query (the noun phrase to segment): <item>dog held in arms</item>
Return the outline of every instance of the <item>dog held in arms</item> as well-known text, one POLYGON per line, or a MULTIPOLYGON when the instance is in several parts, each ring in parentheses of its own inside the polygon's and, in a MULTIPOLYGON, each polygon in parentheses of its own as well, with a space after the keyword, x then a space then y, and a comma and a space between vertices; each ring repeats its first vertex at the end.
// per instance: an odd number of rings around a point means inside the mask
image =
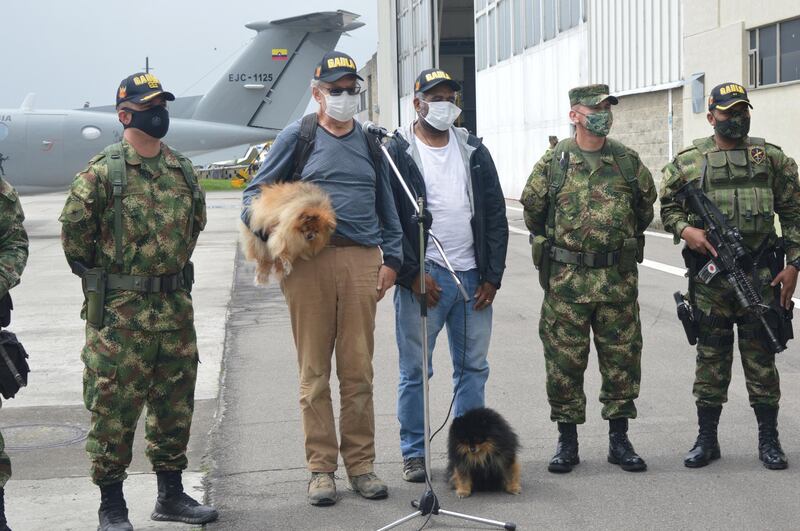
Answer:
POLYGON ((298 258, 306 260, 319 253, 327 244, 336 227, 336 217, 327 194, 317 185, 306 182, 288 182, 262 185, 260 195, 254 198, 250 206, 250 228, 240 222, 241 246, 247 260, 257 262, 255 283, 263 285, 268 283, 271 273, 278 280, 291 273, 293 262, 298 258), (265 243, 255 232, 260 232, 269 236, 265 243))
POLYGON ((502 490, 515 495, 521 493, 520 468, 517 458, 519 446, 518 437, 505 419, 497 412, 489 408, 476 408, 453 420, 449 431, 447 476, 458 497, 462 498, 470 496, 473 490, 502 490))

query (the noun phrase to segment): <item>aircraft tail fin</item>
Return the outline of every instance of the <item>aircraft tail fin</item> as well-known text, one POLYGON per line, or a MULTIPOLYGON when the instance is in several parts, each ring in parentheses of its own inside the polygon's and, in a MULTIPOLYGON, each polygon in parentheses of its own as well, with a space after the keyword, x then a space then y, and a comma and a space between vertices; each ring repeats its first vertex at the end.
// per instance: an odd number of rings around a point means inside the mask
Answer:
POLYGON ((26 96, 20 106, 20 110, 27 111, 32 111, 34 108, 36 96, 35 92, 29 92, 26 96))
POLYGON ((310 95, 310 81, 315 66, 327 52, 333 50, 342 33, 365 25, 355 21, 360 15, 340 10, 333 12, 319 12, 268 22, 249 23, 245 26, 258 32, 256 36, 206 95, 196 102, 192 119, 281 130, 286 124, 300 116, 307 106, 310 95))

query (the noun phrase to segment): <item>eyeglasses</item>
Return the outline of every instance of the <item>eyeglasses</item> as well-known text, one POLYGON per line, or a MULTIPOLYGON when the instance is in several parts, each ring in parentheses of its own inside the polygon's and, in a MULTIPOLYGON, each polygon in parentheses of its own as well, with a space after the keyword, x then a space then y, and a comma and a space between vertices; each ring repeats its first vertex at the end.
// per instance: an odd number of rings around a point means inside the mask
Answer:
POLYGON ((363 88, 357 84, 353 87, 345 88, 336 87, 330 88, 323 88, 328 94, 335 97, 341 95, 345 92, 351 96, 360 94, 363 88))

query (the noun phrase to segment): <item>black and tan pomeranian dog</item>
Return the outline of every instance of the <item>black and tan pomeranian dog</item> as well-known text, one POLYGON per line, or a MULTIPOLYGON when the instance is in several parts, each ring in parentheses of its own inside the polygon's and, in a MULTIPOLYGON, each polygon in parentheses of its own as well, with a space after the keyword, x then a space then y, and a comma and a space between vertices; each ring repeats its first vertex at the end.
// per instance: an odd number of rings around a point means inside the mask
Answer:
POLYGON ((447 476, 458 497, 463 498, 478 490, 493 491, 502 490, 515 495, 521 493, 520 468, 517 458, 519 446, 518 437, 505 419, 497 412, 489 408, 476 408, 453 420, 449 431, 447 476))

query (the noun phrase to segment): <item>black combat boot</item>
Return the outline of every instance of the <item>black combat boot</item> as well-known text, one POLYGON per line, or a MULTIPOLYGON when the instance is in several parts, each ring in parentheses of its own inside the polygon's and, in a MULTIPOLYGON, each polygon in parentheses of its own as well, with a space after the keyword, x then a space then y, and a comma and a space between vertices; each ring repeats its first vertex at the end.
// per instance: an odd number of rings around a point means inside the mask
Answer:
POLYGON ((578 445, 577 432, 575 423, 564 423, 558 422, 559 435, 556 452, 548 466, 548 471, 555 473, 565 473, 570 472, 575 465, 579 464, 578 445))
POLYGON ((0 531, 11 531, 7 524, 5 513, 4 494, 4 488, 0 488, 0 531))
POLYGON ((778 438, 777 421, 778 407, 762 406, 753 406, 758 421, 759 439, 759 458, 763 463, 764 467, 775 470, 788 468, 788 461, 782 449, 778 438))
POLYGON ((203 524, 211 522, 217 519, 218 513, 213 507, 200 504, 184 492, 181 480, 181 471, 157 471, 158 495, 154 510, 151 516, 151 520, 162 521, 177 521, 192 524, 203 524))
POLYGON ((647 468, 645 461, 637 454, 627 436, 628 424, 628 418, 609 419, 609 445, 608 462, 619 465, 623 470, 632 472, 643 471, 647 468))
POLYGON ((697 412, 699 431, 695 444, 685 457, 684 462, 685 466, 691 468, 697 468, 706 466, 712 461, 720 458, 721 455, 718 440, 717 430, 722 406, 709 407, 697 405, 697 412))
POLYGON ((128 519, 128 510, 123 496, 122 483, 121 481, 108 485, 100 486, 101 494, 101 504, 98 512, 99 520, 99 524, 98 531, 133 531, 133 527, 128 519))

